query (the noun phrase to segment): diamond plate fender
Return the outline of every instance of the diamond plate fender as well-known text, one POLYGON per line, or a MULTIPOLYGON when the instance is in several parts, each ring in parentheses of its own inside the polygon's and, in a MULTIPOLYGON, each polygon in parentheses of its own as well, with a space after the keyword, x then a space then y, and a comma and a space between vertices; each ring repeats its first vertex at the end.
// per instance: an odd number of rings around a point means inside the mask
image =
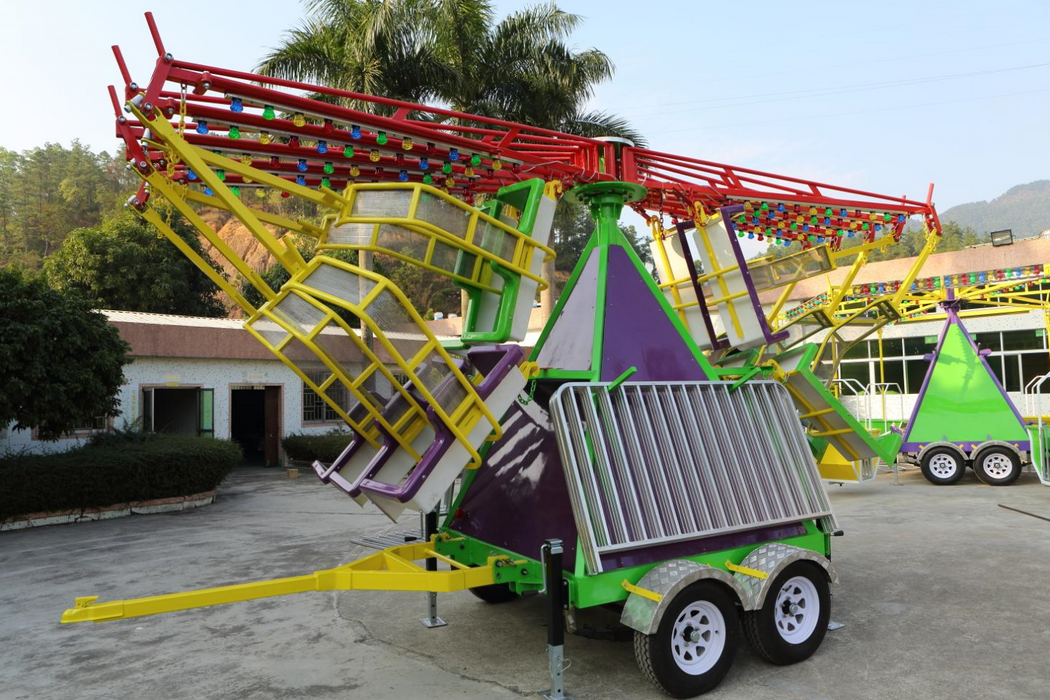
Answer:
POLYGON ((821 566, 826 572, 832 585, 837 585, 839 579, 829 559, 812 551, 781 543, 772 543, 759 546, 743 559, 740 566, 765 572, 769 575, 765 580, 740 573, 733 574, 743 591, 744 610, 756 610, 762 607, 773 582, 782 570, 795 561, 804 560, 812 561, 821 566))
POLYGON ((743 604, 747 599, 746 590, 734 576, 723 570, 686 560, 669 560, 655 567, 642 577, 636 585, 663 596, 659 603, 633 593, 628 596, 621 618, 622 624, 644 634, 651 634, 655 633, 666 609, 677 594, 687 586, 697 581, 707 579, 716 580, 726 585, 743 604))

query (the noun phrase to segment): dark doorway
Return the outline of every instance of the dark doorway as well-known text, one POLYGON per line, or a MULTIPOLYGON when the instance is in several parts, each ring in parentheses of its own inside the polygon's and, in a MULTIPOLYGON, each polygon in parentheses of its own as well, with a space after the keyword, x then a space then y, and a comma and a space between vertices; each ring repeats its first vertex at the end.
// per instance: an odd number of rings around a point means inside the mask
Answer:
POLYGON ((245 464, 267 466, 277 466, 279 458, 279 419, 280 387, 272 386, 244 386, 233 388, 231 392, 231 439, 242 447, 245 464))

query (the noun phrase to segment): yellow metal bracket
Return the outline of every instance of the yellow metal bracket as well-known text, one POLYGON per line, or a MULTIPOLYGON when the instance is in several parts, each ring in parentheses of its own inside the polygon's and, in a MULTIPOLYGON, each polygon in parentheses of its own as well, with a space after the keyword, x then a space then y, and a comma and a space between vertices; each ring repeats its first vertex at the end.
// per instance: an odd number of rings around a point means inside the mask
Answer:
POLYGON ((655 592, 630 583, 627 579, 624 579, 621 584, 624 589, 630 593, 638 595, 654 602, 659 603, 663 600, 664 596, 655 592))
POLYGON ((730 571, 735 573, 739 573, 762 580, 768 579, 769 573, 755 569, 734 564, 728 560, 725 563, 726 568, 730 571))
POLYGON ((347 590, 384 590, 395 591, 452 592, 496 583, 495 569, 519 566, 528 562, 511 560, 507 555, 489 557, 486 565, 472 567, 436 552, 436 537, 430 541, 394 546, 344 565, 306 575, 135 599, 97 603, 98 596, 76 597, 74 606, 63 613, 61 623, 96 622, 145 616, 195 608, 312 591, 347 590), (415 562, 433 558, 450 565, 449 571, 429 571, 415 562))

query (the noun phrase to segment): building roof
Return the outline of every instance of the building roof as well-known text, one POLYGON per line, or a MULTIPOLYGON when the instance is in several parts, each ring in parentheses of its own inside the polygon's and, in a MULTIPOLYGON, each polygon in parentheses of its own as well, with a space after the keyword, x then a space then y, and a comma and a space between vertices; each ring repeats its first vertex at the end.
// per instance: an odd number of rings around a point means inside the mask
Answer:
MULTIPOLYGON (((929 257, 919 273, 920 278, 1027 266, 1039 264, 1050 263, 1050 237, 1040 237, 1018 241, 1011 245, 995 247, 985 244, 951 252, 935 253, 929 257)), ((897 281, 904 278, 916 260, 915 256, 869 263, 859 271, 854 284, 897 281)), ((798 283, 788 299, 798 301, 811 298, 828 290, 828 283, 837 284, 847 275, 849 264, 827 273, 798 283)), ((781 292, 779 288, 760 293, 760 300, 765 304, 775 303, 781 292)))

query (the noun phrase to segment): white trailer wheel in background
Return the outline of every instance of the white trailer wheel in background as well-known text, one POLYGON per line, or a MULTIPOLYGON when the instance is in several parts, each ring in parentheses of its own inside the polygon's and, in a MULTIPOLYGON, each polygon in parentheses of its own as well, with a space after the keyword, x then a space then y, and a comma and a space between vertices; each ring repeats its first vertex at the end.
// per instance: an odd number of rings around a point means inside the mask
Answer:
POLYGON ((933 447, 927 449, 921 456, 920 465, 923 475, 927 480, 936 485, 952 485, 961 480, 965 473, 965 460, 959 451, 950 447, 933 447))
POLYGON ((1011 484, 1019 478, 1021 471, 1021 465, 1019 457, 1010 449, 998 446, 990 446, 981 449, 974 459, 974 471, 982 482, 990 485, 1003 486, 1011 484))

